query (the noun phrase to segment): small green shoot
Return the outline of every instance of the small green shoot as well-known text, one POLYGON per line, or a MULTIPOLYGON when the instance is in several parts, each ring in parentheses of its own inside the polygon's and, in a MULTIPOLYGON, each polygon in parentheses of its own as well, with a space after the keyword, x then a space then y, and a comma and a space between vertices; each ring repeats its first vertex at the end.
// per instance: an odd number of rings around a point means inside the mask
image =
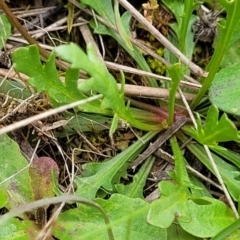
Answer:
POLYGON ((169 98, 169 104, 168 108, 169 112, 168 119, 168 124, 170 127, 173 123, 174 119, 175 98, 179 84, 184 75, 185 71, 183 69, 181 64, 179 63, 177 63, 172 66, 167 68, 168 73, 172 80, 170 87, 169 98))

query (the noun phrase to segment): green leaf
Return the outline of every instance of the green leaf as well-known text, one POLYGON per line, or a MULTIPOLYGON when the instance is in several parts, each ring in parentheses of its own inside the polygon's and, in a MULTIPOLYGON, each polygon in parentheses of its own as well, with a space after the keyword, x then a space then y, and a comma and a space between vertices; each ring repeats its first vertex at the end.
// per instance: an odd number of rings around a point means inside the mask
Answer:
POLYGON ((240 90, 240 80, 238 76, 239 76, 240 72, 240 63, 236 63, 235 65, 228 67, 225 68, 219 71, 215 76, 213 80, 212 84, 210 88, 209 95, 210 101, 214 104, 220 109, 228 113, 229 113, 240 116, 240 100, 239 96, 240 90))
MULTIPOLYGON (((131 239, 132 240, 146 239, 151 240, 166 240, 167 238, 166 230, 152 226, 146 223, 146 215, 150 205, 143 200, 134 198, 129 198, 123 195, 117 194, 113 194, 109 200, 97 199, 95 201, 102 206, 109 216, 115 240, 131 239)), ((82 205, 78 208, 69 210, 61 213, 53 229, 54 237, 66 240, 78 240, 80 235, 82 240, 104 240, 108 239, 105 223, 101 215, 87 206, 82 205)))
MULTIPOLYGON (((12 57, 14 64, 14 68, 18 71, 23 73, 29 76, 31 78, 27 81, 38 90, 36 91, 45 91, 50 97, 52 101, 55 105, 61 105, 69 103, 86 98, 86 96, 77 89, 78 70, 74 69, 69 69, 66 74, 65 82, 61 81, 58 75, 55 64, 55 58, 54 54, 51 54, 45 65, 42 65, 37 47, 35 46, 20 48, 14 52, 12 57), (31 62, 31 67, 28 66, 31 62)), ((81 109, 82 111, 86 111, 98 113, 104 113, 100 108, 100 104, 96 101, 84 105, 81 109)))
MULTIPOLYGON (((119 34, 99 22, 97 26, 96 25, 94 21, 90 21, 90 25, 94 30, 95 33, 104 35, 108 35, 114 38, 128 53, 138 64, 142 70, 144 70, 148 72, 151 72, 151 70, 145 59, 139 49, 134 45, 133 46, 133 50, 129 48, 119 35, 119 34)), ((122 23, 128 34, 130 34, 130 32, 129 23, 131 19, 131 14, 128 12, 126 12, 122 15, 121 20, 122 18, 122 23)), ((148 77, 149 82, 150 86, 155 87, 159 87, 159 86, 155 79, 148 77)))
POLYGON ((25 99, 31 96, 31 93, 28 88, 27 90, 25 86, 21 83, 14 80, 7 79, 9 80, 7 81, 6 81, 1 78, 0 79, 0 93, 2 93, 11 97, 19 99, 25 99))
POLYGON ((0 239, 3 240, 22 240, 37 239, 37 236, 39 232, 39 228, 33 221, 23 220, 16 218, 14 218, 5 223, 0 225, 0 239))
MULTIPOLYGON (((240 192, 240 180, 239 182, 240 173, 239 169, 231 164, 228 164, 225 160, 221 158, 217 155, 213 153, 211 153, 214 160, 223 179, 223 180, 227 187, 234 201, 238 201, 239 200, 240 192)), ((206 166, 214 175, 215 173, 207 155, 204 149, 200 144, 194 143, 188 143, 187 148, 206 166)), ((186 137, 182 134, 178 134, 178 136, 181 140, 183 142, 187 141, 187 137, 186 137)))
POLYGON ((163 191, 169 191, 168 196, 161 196, 161 198, 152 202, 151 205, 147 218, 147 222, 152 225, 155 226, 162 228, 168 228, 173 222, 176 217, 180 222, 181 217, 183 221, 191 221, 191 219, 186 215, 187 207, 187 196, 186 191, 176 187, 174 192, 170 191, 165 187, 171 185, 171 183, 167 183, 166 181, 162 181, 165 183, 160 182, 160 193, 163 187, 163 191))
POLYGON ((124 151, 112 159, 108 161, 101 163, 91 163, 83 165, 83 168, 86 170, 83 173, 88 171, 88 176, 83 178, 78 177, 74 178, 78 188, 76 192, 77 195, 85 197, 91 199, 95 197, 96 193, 101 186, 108 191, 113 191, 113 184, 112 179, 122 168, 126 162, 130 162, 135 159, 137 155, 142 149, 142 147, 146 144, 142 143, 149 141, 152 137, 156 135, 156 132, 150 132, 142 137, 142 139, 137 141, 129 147, 124 151))
POLYGON ((116 23, 115 22, 115 18, 113 10, 112 1, 110 0, 100 1, 102 0, 81 0, 81 4, 82 3, 89 6, 93 9, 101 16, 106 18, 112 24, 116 23))
POLYGON ((219 112, 216 106, 212 104, 209 108, 204 126, 201 125, 201 122, 200 117, 197 113, 198 121, 198 129, 196 130, 187 126, 182 128, 184 131, 192 137, 202 144, 211 145, 213 145, 219 142, 225 142, 235 140, 235 141, 239 141, 240 140, 240 136, 235 125, 234 124, 228 117, 225 113, 223 113, 219 121, 219 112))
MULTIPOLYGON (((234 43, 228 50, 224 56, 222 61, 221 63, 221 67, 222 69, 228 67, 230 67, 240 62, 240 41, 238 41, 234 43)), ((240 21, 238 25, 240 26, 240 21)))
POLYGON ((172 239, 177 240, 199 240, 201 239, 196 237, 192 235, 191 235, 182 229, 180 225, 176 224, 173 223, 167 230, 168 240, 174 240, 172 239))
POLYGON ((0 14, 0 51, 3 48, 6 41, 10 35, 11 33, 11 25, 8 19, 5 14, 0 14))
POLYGON ((114 114, 112 121, 112 122, 109 132, 109 136, 112 136, 115 132, 117 130, 119 119, 117 115, 118 114, 114 114))
MULTIPOLYGON (((28 164, 27 160, 22 156, 21 152, 17 143, 12 140, 6 135, 0 135, 0 169, 4 170, 0 172, 0 182, 1 182, 15 174, 27 166, 28 164)), ((30 178, 28 174, 28 169, 25 169, 15 176, 5 182, 1 184, 1 189, 6 190, 9 196, 9 201, 6 206, 8 208, 12 208, 33 200, 33 195, 30 184, 30 178)))
POLYGON ((194 188, 189 179, 188 174, 186 168, 186 162, 184 158, 178 143, 177 140, 176 136, 173 136, 170 140, 171 147, 173 152, 175 161, 175 165, 173 173, 172 172, 171 176, 176 183, 177 183, 179 187, 186 191, 187 194, 188 192, 188 187, 192 186, 194 188))
POLYGON ((205 200, 211 204, 196 204, 193 200, 188 200, 187 207, 188 211, 188 215, 192 220, 188 222, 179 221, 180 226, 187 232, 195 236, 203 238, 208 238, 213 236, 233 222, 235 218, 233 213, 230 208, 221 201, 211 198, 204 197, 199 199, 205 200))
POLYGON ((237 22, 236 22, 234 31, 228 44, 228 48, 230 49, 240 38, 240 20, 237 22))
POLYGON ((7 193, 7 191, 2 188, 0 188, 0 209, 4 207, 8 202, 9 201, 9 197, 7 193))
POLYGON ((128 107, 125 106, 125 102, 123 93, 119 92, 116 81, 112 75, 108 71, 105 65, 99 60, 94 48, 92 44, 87 45, 87 55, 75 44, 72 43, 68 45, 64 45, 60 46, 55 49, 56 54, 64 60, 71 63, 71 69, 81 69, 86 71, 92 78, 78 84, 78 89, 82 91, 90 91, 97 92, 104 95, 104 97, 101 103, 101 109, 109 109, 113 110, 113 114, 116 114, 116 117, 122 119, 131 125, 140 129, 150 131, 159 131, 165 128, 160 124, 152 125, 154 124, 146 124, 135 119, 131 113, 128 107))
MULTIPOLYGON (((204 82, 202 87, 198 93, 196 97, 191 103, 192 110, 193 109, 194 109, 202 99, 204 95, 209 89, 219 69, 219 67, 226 52, 229 47, 229 43, 233 35, 234 31, 236 28, 236 24, 239 23, 239 17, 240 1, 235 1, 219 0, 218 2, 222 5, 223 5, 226 11, 227 11, 226 24, 224 25, 219 24, 219 35, 216 40, 216 45, 214 53, 209 63, 206 68, 206 71, 210 71, 206 79, 204 79, 204 82)), ((220 104, 215 103, 220 109, 222 104, 218 105, 220 104)), ((228 98, 223 100, 228 101, 228 98)), ((216 88, 216 92, 218 92, 216 88)), ((237 99, 233 99, 234 101, 237 99)))
MULTIPOLYGON (((118 24, 122 30, 123 36, 120 35, 114 31, 100 23, 99 22, 97 27, 94 21, 91 21, 90 24, 91 27, 94 28, 95 33, 102 34, 106 34, 111 36, 117 40, 120 45, 130 54, 138 64, 141 68, 141 69, 146 71, 151 72, 151 70, 148 65, 141 53, 136 46, 132 46, 126 34, 130 35, 130 25, 129 23, 132 17, 130 13, 126 12, 121 16, 121 20, 119 16, 118 17, 118 24)), ((115 15, 113 9, 112 2, 111 0, 107 0, 103 1, 97 0, 89 1, 91 0, 82 0, 81 3, 83 3, 89 6, 93 9, 101 16, 106 19, 111 24, 116 26, 115 15)), ((155 79, 151 78, 148 78, 149 82, 152 87, 158 87, 158 84, 155 79)))
POLYGON ((52 158, 48 157, 41 157, 37 159, 33 161, 29 168, 29 173, 31 180, 31 184, 34 195, 34 199, 37 200, 49 197, 53 197, 55 194, 53 190, 54 186, 53 182, 52 181, 52 174, 51 172, 53 168, 58 177, 59 171, 58 167, 56 163, 52 158))
POLYGON ((194 11, 195 7, 198 3, 194 3, 194 1, 193 0, 185 1, 171 0, 173 1, 163 0, 164 5, 168 7, 174 15, 177 21, 178 22, 170 24, 171 27, 175 32, 178 37, 179 43, 178 42, 179 48, 190 60, 192 57, 192 55, 194 47, 194 34, 192 30, 192 25, 196 19, 197 17, 191 13, 194 11))
POLYGON ((143 189, 146 183, 146 180, 148 176, 153 164, 155 160, 155 158, 151 156, 144 162, 144 163, 139 170, 134 176, 133 178, 133 182, 127 185, 125 184, 117 184, 115 185, 117 192, 132 198, 139 198, 144 199, 143 193, 143 189))
POLYGON ((222 157, 227 159, 228 161, 233 163, 234 164, 240 169, 240 163, 239 158, 240 160, 240 155, 236 152, 234 152, 228 149, 221 146, 210 146, 211 151, 212 150, 222 157))
POLYGON ((225 228, 216 234, 211 240, 215 240, 230 239, 236 240, 239 239, 240 235, 240 229, 239 231, 240 223, 240 219, 238 218, 237 220, 230 225, 225 228))
POLYGON ((66 137, 67 134, 70 135, 76 134, 76 131, 83 132, 91 132, 95 131, 96 132, 104 130, 109 130, 109 129, 111 125, 112 119, 113 118, 104 116, 97 114, 90 114, 79 112, 74 114, 69 112, 65 112, 64 115, 64 119, 68 119, 68 121, 69 121, 67 125, 62 126, 64 130, 60 133, 59 130, 55 132, 55 136, 60 137, 66 137))
POLYGON ((190 189, 191 195, 195 197, 212 197, 212 196, 207 188, 201 180, 193 175, 189 175, 189 178, 191 182, 194 186, 197 186, 195 187, 190 189))
POLYGON ((117 27, 118 33, 122 39, 122 41, 126 43, 127 46, 130 51, 133 51, 133 47, 131 43, 129 35, 124 27, 122 23, 121 17, 119 11, 119 4, 118 0, 114 0, 114 8, 115 22, 117 27))

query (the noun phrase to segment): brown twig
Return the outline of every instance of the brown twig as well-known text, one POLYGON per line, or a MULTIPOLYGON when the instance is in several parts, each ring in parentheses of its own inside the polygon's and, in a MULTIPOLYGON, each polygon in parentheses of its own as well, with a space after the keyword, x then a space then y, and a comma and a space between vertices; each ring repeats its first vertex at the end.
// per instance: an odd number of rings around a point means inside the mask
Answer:
POLYGON ((161 133, 159 137, 154 143, 150 144, 148 148, 140 155, 137 158, 130 166, 133 170, 135 170, 137 166, 141 164, 145 159, 153 153, 168 139, 185 124, 187 119, 184 117, 182 117, 173 124, 169 129, 162 133, 161 133))

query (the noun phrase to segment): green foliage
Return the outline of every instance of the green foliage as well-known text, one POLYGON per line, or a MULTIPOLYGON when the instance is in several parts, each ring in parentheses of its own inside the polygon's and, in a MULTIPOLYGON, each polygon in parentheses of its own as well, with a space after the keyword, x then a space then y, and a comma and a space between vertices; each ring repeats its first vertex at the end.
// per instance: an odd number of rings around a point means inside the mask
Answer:
MULTIPOLYGON (((240 192, 240 180, 239 182, 240 173, 239 168, 233 165, 226 162, 222 157, 217 155, 213 153, 211 153, 211 154, 218 169, 224 182, 228 189, 230 194, 234 200, 234 201, 238 201, 239 200, 240 192)), ((197 157, 199 161, 201 161, 214 175, 215 173, 212 166, 209 161, 209 159, 202 145, 195 143, 188 143, 187 147, 193 155, 197 157)), ((182 142, 186 142, 187 141, 187 137, 182 134, 178 133, 178 136, 182 142)))
POLYGON ((8 19, 4 14, 0 14, 0 51, 3 48, 6 41, 10 35, 11 31, 11 25, 8 19))
POLYGON ((217 107, 225 112, 240 116, 240 100, 239 96, 240 90, 240 81, 239 77, 240 71, 240 61, 232 66, 231 66, 221 69, 215 76, 212 83, 209 93, 209 97, 211 102, 217 106, 217 107))
MULTIPOLYGON (((30 177, 28 173, 27 163, 26 159, 22 156, 18 145, 11 138, 6 135, 0 135, 0 167, 2 170, 0 174, 0 180, 1 184, 0 193, 0 200, 1 198, 0 208, 4 207, 10 210, 11 209, 25 203, 30 202, 34 199, 32 190, 30 186, 30 177), (18 172, 18 174, 14 176, 13 175, 18 172)), ((2 225, 0 223, 0 239, 6 240, 9 239, 28 239, 35 236, 38 231, 36 224, 32 221, 25 219, 22 220, 18 219, 11 219, 10 221, 2 225)))
POLYGON ((145 160, 144 164, 143 164, 138 172, 134 175, 132 183, 128 184, 128 185, 120 183, 121 184, 115 184, 115 189, 116 187, 117 192, 129 197, 134 198, 139 198, 144 199, 143 193, 143 189, 146 183, 146 181, 155 159, 154 157, 150 156, 149 158, 145 160))
MULTIPOLYGON (((152 131, 157 131, 165 128, 160 124, 154 125, 146 124, 135 119, 132 115, 128 107, 125 106, 123 87, 122 88, 121 92, 119 92, 116 81, 113 77, 108 71, 106 67, 98 58, 93 47, 90 43, 87 47, 87 55, 79 48, 75 44, 71 43, 70 45, 65 45, 60 46, 55 49, 56 54, 64 60, 71 63, 69 71, 73 71, 77 69, 83 69, 92 77, 87 80, 78 84, 78 89, 83 92, 91 91, 100 93, 104 95, 104 97, 101 103, 101 109, 111 109, 118 119, 122 119, 128 123, 132 126, 145 130, 152 131)), ((121 81, 124 87, 124 77, 121 81)))
POLYGON ((37 227, 33 221, 27 220, 22 220, 18 218, 12 218, 11 220, 4 224, 0 225, 0 236, 1 240, 17 239, 26 240, 32 239, 36 239, 39 232, 39 228, 37 227))
MULTIPOLYGON (((137 63, 140 67, 141 69, 146 71, 151 72, 151 70, 146 61, 142 55, 139 49, 134 45, 130 45, 128 40, 124 42, 124 37, 110 28, 98 22, 97 26, 94 21, 90 21, 90 25, 94 30, 95 33, 104 35, 108 35, 114 38, 128 53, 137 63)), ((114 25, 116 25, 115 23, 115 19, 113 10, 111 2, 113 2, 111 0, 107 0, 103 1, 95 0, 91 1, 87 0, 81 0, 81 2, 89 6, 97 12, 100 16, 104 18, 110 23, 114 25)), ((129 24, 131 19, 131 15, 127 12, 126 12, 122 15, 121 19, 122 23, 118 23, 118 24, 123 26, 126 32, 126 33, 130 35, 130 29, 129 24)), ((152 87, 158 87, 158 84, 155 79, 148 77, 149 83, 152 87)), ((118 18, 118 21, 120 21, 120 18, 118 18)))
POLYGON ((148 214, 148 222, 154 226, 158 226, 162 228, 168 228, 173 222, 176 217, 180 215, 180 218, 176 218, 180 221, 191 221, 186 214, 187 210, 187 202, 189 194, 188 186, 192 185, 191 184, 185 167, 185 161, 177 143, 176 137, 172 137, 170 141, 172 148, 174 152, 175 162, 175 167, 174 172, 170 174, 174 181, 175 181, 176 185, 169 182, 165 181, 160 182, 159 187, 161 194, 161 198, 153 202, 151 206, 150 210, 148 214))
POLYGON ((239 21, 239 16, 238 12, 240 8, 240 1, 233 1, 233 2, 225 0, 219 0, 219 2, 225 9, 227 13, 227 15, 225 25, 219 25, 219 35, 216 42, 215 47, 218 51, 214 51, 214 53, 209 63, 206 68, 206 71, 210 71, 206 79, 204 80, 202 88, 201 88, 196 97, 191 104, 192 109, 193 109, 198 105, 202 98, 204 94, 208 91, 217 72, 224 56, 224 55, 229 48, 229 42, 233 43, 236 39, 232 40, 233 38, 233 34, 239 21))
MULTIPOLYGON (((148 63, 150 68, 158 74, 163 76, 166 71, 166 67, 163 63, 156 59, 155 58, 147 57, 147 61, 148 63)), ((156 52, 159 56, 163 56, 164 54, 163 48, 160 48, 156 50, 156 52)))
MULTIPOLYGON (((96 101, 77 108, 81 111, 96 113, 92 119, 92 115, 78 113, 65 128, 69 135, 73 133, 73 128, 82 131, 91 131, 92 122, 98 119, 102 124, 106 122, 110 125, 111 118, 107 117, 99 118, 99 114, 110 115, 114 117, 109 133, 113 133, 118 126, 118 120, 123 120, 135 127, 145 130, 154 130, 154 132, 149 132, 121 153, 111 159, 107 159, 103 162, 83 164, 82 176, 75 177, 76 189, 75 195, 81 195, 98 203, 107 213, 110 219, 115 239, 197 239, 193 236, 204 238, 214 237, 219 240, 218 233, 225 229, 230 233, 236 229, 234 215, 228 206, 221 201, 213 199, 201 182, 187 173, 186 167, 187 163, 180 148, 176 136, 172 137, 170 141, 175 161, 174 171, 169 174, 173 181, 162 181, 159 185, 161 197, 149 204, 144 201, 143 190, 146 179, 154 161, 154 157, 150 157, 135 175, 132 182, 126 186, 122 184, 121 179, 127 175, 127 168, 152 138, 164 127, 160 124, 148 123, 146 119, 142 121, 136 120, 132 110, 124 101, 124 79, 122 75, 122 87, 119 91, 115 80, 104 65, 97 57, 91 44, 87 48, 87 54, 74 44, 57 47, 44 66, 41 62, 36 46, 18 49, 13 55, 14 66, 16 70, 25 73, 30 77, 29 82, 38 91, 46 91, 56 106, 87 98, 90 91, 94 94, 98 92, 104 96, 102 100, 96 101), (66 73, 64 83, 60 80, 55 64, 55 55, 69 62, 70 66, 66 73), (78 83, 79 70, 85 70, 91 77, 84 82, 78 83), (94 198, 101 195, 112 195, 106 200, 94 198), (229 231, 228 225, 233 226, 229 231), (28 67, 31 62, 33 67, 28 67)), ((239 133, 236 127, 224 112, 219 120, 219 112, 216 106, 212 105, 209 109, 204 125, 198 113, 197 116, 197 131, 190 126, 184 126, 184 132, 196 139, 199 143, 189 143, 187 147, 214 175, 215 173, 201 144, 207 144, 217 154, 212 154, 221 175, 233 199, 239 202, 240 188, 239 156, 216 145, 220 142, 229 141, 239 141, 239 133)), ((215 76, 217 70, 225 52, 230 46, 228 39, 232 43, 237 41, 239 35, 233 23, 237 18, 237 10, 240 6, 237 1, 231 2, 224 0, 219 1, 227 10, 227 19, 226 24, 220 26, 220 35, 216 45, 219 49, 208 66, 210 73, 201 92, 192 104, 192 108, 196 106, 214 78, 210 94, 211 101, 223 110, 238 115, 238 84, 235 76, 239 74, 237 69, 238 65, 224 69, 215 76), (231 31, 235 34, 233 38, 231 31)), ((43 166, 35 161, 29 171, 25 170, 1 185, 0 192, 0 206, 9 209, 17 205, 61 193, 57 187, 57 176, 50 170, 54 164, 42 161, 43 166), (42 168, 49 170, 41 175, 42 168), (37 183, 41 185, 42 189, 37 189, 37 183)), ((78 204, 75 209, 68 209, 60 214, 53 229, 53 237, 68 239, 103 239, 108 239, 107 228, 102 215, 88 206, 78 204)), ((112 1, 88 0, 80 1, 93 8, 96 12, 118 28, 118 33, 101 24, 96 25, 91 21, 91 25, 96 33, 107 34, 115 38, 136 61, 143 70, 150 71, 149 67, 137 47, 131 44, 128 37, 129 29, 130 14, 126 13, 120 16, 117 3, 112 8, 112 1)), ((193 50, 193 34, 190 27, 195 18, 192 13, 196 5, 193 1, 168 1, 163 1, 176 16, 177 24, 171 26, 177 35, 179 48, 190 58, 193 50)), ((16 144, 5 135, 0 137, 0 166, 6 170, 1 173, 1 181, 27 166, 27 161, 22 156, 16 144)), ((0 239, 19 238, 24 239, 26 231, 34 239, 38 230, 35 223, 24 216, 24 220, 12 219, 6 224, 0 225, 0 239)), ((184 73, 181 64, 176 64, 167 70, 173 80, 170 91, 169 104, 169 125, 173 124, 173 117, 175 105, 175 95, 180 81, 184 73)), ((182 142, 186 142, 187 138, 182 132, 178 132, 177 136, 182 142)), ((152 86, 158 86, 154 79, 149 79, 152 86)))
MULTIPOLYGON (((66 75, 65 82, 61 81, 58 75, 55 64, 55 57, 52 53, 45 65, 42 65, 37 47, 35 46, 31 46, 18 49, 14 52, 12 57, 16 71, 22 72, 31 78, 27 81, 36 88, 38 92, 44 91, 49 95, 54 105, 61 105, 73 102, 79 100, 88 98, 84 94, 77 89, 78 70, 71 70, 67 71, 66 75), (29 63, 32 63, 32 68, 29 67, 29 63)), ((101 113, 105 113, 99 108, 100 102, 92 102, 87 104, 86 104, 82 110, 90 112, 101 113)))
POLYGON ((196 19, 196 16, 192 14, 195 8, 198 3, 194 3, 194 1, 193 0, 187 1, 183 1, 173 0, 175 1, 164 0, 163 3, 169 8, 176 18, 177 22, 170 25, 178 37, 178 42, 179 48, 190 60, 192 57, 192 55, 194 47, 194 35, 192 30, 191 27, 193 23, 196 19))
POLYGON ((240 232, 239 234, 240 229, 239 231, 240 223, 240 219, 237 219, 235 222, 228 226, 213 237, 211 240, 220 240, 229 238, 230 239, 238 239, 239 237, 240 232))
POLYGON ((188 222, 192 220, 188 218, 186 214, 187 208, 186 204, 187 198, 188 197, 185 190, 179 188, 171 183, 163 181, 162 181, 159 186, 160 190, 162 194, 161 198, 152 202, 151 207, 149 211, 147 221, 152 225, 157 226, 161 228, 168 228, 173 222, 176 216, 177 215, 181 216, 182 219, 184 219, 188 222))
POLYGON ((75 194, 91 199, 95 197, 98 190, 102 187, 105 191, 110 193, 113 192, 113 184, 118 183, 120 178, 122 175, 121 171, 123 171, 125 164, 130 162, 135 159, 142 149, 145 144, 144 143, 149 141, 152 137, 157 134, 154 132, 150 132, 143 136, 141 140, 136 141, 133 145, 129 146, 127 149, 110 160, 100 163, 88 163, 83 165, 83 177, 76 177, 75 182, 78 188, 75 194), (113 179, 118 179, 117 182, 114 182, 113 179))
POLYGON ((161 198, 152 202, 148 215, 148 222, 153 225, 163 228, 167 228, 172 224, 174 220, 177 220, 180 226, 187 232, 195 236, 203 238, 212 237, 224 228, 226 227, 234 221, 234 214, 225 204, 220 201, 207 197, 194 197, 188 189, 189 187, 194 189, 198 188, 193 185, 188 177, 185 166, 185 160, 182 155, 174 136, 171 140, 172 148, 174 152, 175 162, 175 167, 174 171, 171 175, 175 181, 176 185, 167 181, 163 181, 158 185, 161 193, 161 198), (214 227, 212 224, 214 221, 214 227))
POLYGON ((0 197, 1 195, 0 202, 0 208, 2 208, 6 206, 6 205, 9 201, 9 197, 6 190, 2 188, 0 188, 0 197))
POLYGON ((34 200, 32 191, 30 187, 30 178, 28 173, 28 169, 23 170, 24 167, 26 167, 27 163, 26 159, 22 156, 18 144, 11 139, 8 135, 0 135, 0 169, 4 169, 4 171, 1 171, 0 174, 1 189, 7 191, 9 196, 8 203, 4 205, 9 209, 34 200), (9 179, 7 179, 17 172, 19 172, 17 175, 9 179))
POLYGON ((216 106, 212 105, 209 108, 204 126, 202 124, 199 114, 197 114, 197 130, 196 130, 192 127, 193 128, 186 126, 183 128, 185 132, 202 144, 211 145, 217 144, 219 142, 225 142, 233 140, 238 141, 240 140, 240 135, 236 127, 232 121, 230 120, 226 114, 222 114, 221 118, 219 120, 219 112, 216 106))
POLYGON ((87 92, 91 90, 103 94, 104 98, 101 102, 95 101, 80 107, 79 110, 89 112, 107 114, 111 114, 111 110, 117 117, 117 119, 122 119, 133 126, 144 130, 153 131, 158 131, 166 128, 161 124, 146 124, 135 119, 132 115, 128 107, 125 106, 123 89, 119 92, 116 81, 108 71, 104 64, 99 60, 91 44, 88 46, 87 55, 75 44, 71 43, 70 45, 60 46, 55 49, 56 55, 71 63, 70 68, 66 71, 65 82, 62 82, 58 76, 54 62, 55 58, 54 54, 52 54, 44 66, 42 66, 36 46, 31 46, 27 48, 22 48, 13 53, 14 66, 16 70, 24 73, 30 76, 29 83, 36 87, 38 91, 43 91, 47 92, 54 103, 60 105, 87 98, 83 92, 87 92), (84 70, 90 74, 91 78, 81 83, 77 84, 79 69, 84 70), (28 66, 29 62, 34 63, 34 67, 30 68, 28 66))
POLYGON ((239 154, 232 151, 228 149, 221 146, 213 145, 214 146, 210 146, 211 150, 212 150, 224 158, 228 160, 228 161, 232 163, 240 169, 240 163, 239 159, 240 155, 239 154))
POLYGON ((206 202, 205 204, 201 203, 200 204, 195 201, 199 199, 191 199, 187 201, 187 208, 188 212, 186 214, 192 221, 181 221, 181 215, 179 221, 180 226, 187 232, 196 236, 203 238, 212 237, 230 224, 234 222, 234 215, 230 208, 220 201, 215 199, 205 197, 200 199, 201 201, 205 200, 206 202))
MULTIPOLYGON (((137 240, 141 239, 158 240, 158 239, 167 240, 167 234, 166 229, 161 229, 150 225, 146 223, 146 214, 149 208, 149 204, 144 201, 144 200, 136 198, 131 198, 118 194, 113 194, 110 199, 106 200, 102 199, 96 199, 95 202, 99 203, 107 213, 109 216, 115 240, 121 240, 126 239, 137 240)), ((86 240, 90 239, 103 240, 107 240, 106 228, 101 216, 90 208, 85 206, 82 206, 78 208, 69 210, 61 214, 53 230, 54 236, 58 238, 69 240, 79 239, 80 235, 82 240, 86 240)))
POLYGON ((163 63, 156 59, 154 59, 150 57, 148 57, 147 60, 148 63, 150 68, 155 72, 160 75, 164 75, 165 71, 166 71, 166 67, 163 63))
MULTIPOLYGON (((240 40, 238 40, 230 47, 224 56, 223 60, 222 60, 220 68, 222 69, 228 67, 230 67, 234 65, 239 63, 240 61, 240 40)), ((214 84, 215 78, 214 79, 212 84, 214 84)), ((240 22, 238 25, 240 26, 240 22)), ((211 87, 210 88, 211 90, 211 87)))
POLYGON ((181 64, 177 63, 172 66, 167 68, 168 73, 172 80, 170 87, 169 98, 169 102, 168 111, 169 109, 168 124, 171 125, 172 125, 173 121, 175 104, 175 98, 178 88, 180 82, 185 72, 181 64))

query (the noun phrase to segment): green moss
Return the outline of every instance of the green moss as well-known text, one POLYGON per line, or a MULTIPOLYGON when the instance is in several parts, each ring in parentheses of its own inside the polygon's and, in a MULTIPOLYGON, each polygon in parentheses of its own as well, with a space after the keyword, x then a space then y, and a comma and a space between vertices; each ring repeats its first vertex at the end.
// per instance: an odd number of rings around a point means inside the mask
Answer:
MULTIPOLYGON (((148 57, 147 60, 148 63, 150 68, 156 73, 161 75, 165 74, 166 68, 166 66, 161 62, 156 59, 151 58, 153 57, 148 57)), ((163 56, 164 53, 163 48, 160 48, 156 50, 156 53, 161 56, 163 56)))

